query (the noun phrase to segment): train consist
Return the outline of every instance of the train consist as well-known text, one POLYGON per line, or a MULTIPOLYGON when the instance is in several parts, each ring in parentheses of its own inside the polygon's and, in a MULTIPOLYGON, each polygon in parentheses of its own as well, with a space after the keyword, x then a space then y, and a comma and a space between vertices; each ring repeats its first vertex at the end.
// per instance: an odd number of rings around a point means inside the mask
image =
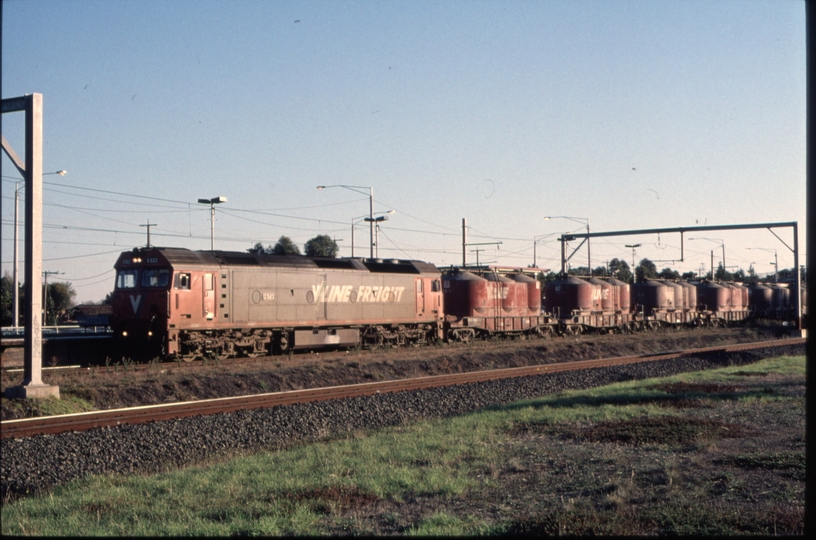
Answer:
POLYGON ((208 357, 256 356, 293 350, 359 346, 419 344, 436 341, 466 341, 498 335, 540 336, 591 331, 632 331, 666 325, 721 325, 756 317, 791 318, 791 299, 788 288, 777 286, 646 281, 632 285, 613 279, 567 277, 548 283, 543 291, 535 269, 506 268, 444 269, 422 261, 290 256, 153 247, 123 252, 115 263, 116 279, 110 323, 121 352, 136 358, 165 357, 186 360, 208 357))
MULTIPOLYGON (((613 278, 601 279, 592 277, 583 279, 570 276, 546 284, 544 311, 551 313, 556 320, 562 333, 579 333, 589 330, 618 331, 648 330, 663 326, 687 325, 696 326, 719 326, 756 319, 770 319, 788 321, 795 319, 795 291, 790 291, 785 284, 755 284, 746 286, 736 283, 694 282, 663 280, 649 280, 631 285, 613 278)), ((802 289, 803 303, 806 296, 802 289)))

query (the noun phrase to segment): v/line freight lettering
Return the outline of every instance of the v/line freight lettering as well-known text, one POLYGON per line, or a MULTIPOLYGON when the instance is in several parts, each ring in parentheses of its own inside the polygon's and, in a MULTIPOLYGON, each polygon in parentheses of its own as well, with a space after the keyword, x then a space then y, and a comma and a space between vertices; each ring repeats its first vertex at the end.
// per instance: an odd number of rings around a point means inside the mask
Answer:
POLYGON ((357 302, 367 303, 386 302, 400 302, 406 287, 391 287, 387 286, 383 287, 361 285, 357 289, 352 285, 334 285, 327 288, 324 283, 320 285, 313 285, 312 290, 313 296, 316 302, 340 303, 357 302))

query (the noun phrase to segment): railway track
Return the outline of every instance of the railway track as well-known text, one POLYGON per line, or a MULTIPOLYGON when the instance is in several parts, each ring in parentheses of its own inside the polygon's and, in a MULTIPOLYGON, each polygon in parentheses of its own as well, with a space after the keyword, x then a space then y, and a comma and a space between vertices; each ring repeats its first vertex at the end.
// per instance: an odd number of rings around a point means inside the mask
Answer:
POLYGON ((99 427, 113 427, 126 424, 136 424, 196 416, 208 415, 294 404, 424 389, 528 376, 624 365, 707 354, 728 353, 803 344, 807 341, 803 337, 778 341, 758 342, 630 356, 463 373, 311 389, 167 404, 16 420, 0 422, 0 435, 4 438, 21 438, 41 434, 55 434, 68 431, 84 431, 99 427))

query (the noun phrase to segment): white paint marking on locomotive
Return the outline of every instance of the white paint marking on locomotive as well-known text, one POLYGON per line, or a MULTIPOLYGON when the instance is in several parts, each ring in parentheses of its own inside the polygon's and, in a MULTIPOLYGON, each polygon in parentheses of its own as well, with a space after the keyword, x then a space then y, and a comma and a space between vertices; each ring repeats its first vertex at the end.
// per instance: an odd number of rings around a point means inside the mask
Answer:
MULTIPOLYGON (((357 288, 356 295, 356 302, 363 303, 389 302, 393 293, 394 302, 400 302, 406 287, 382 287, 361 285, 357 288)), ((331 285, 326 293, 326 288, 321 289, 319 286, 312 286, 312 291, 315 297, 316 301, 325 301, 331 303, 349 303, 351 296, 355 288, 353 285, 331 285)))
POLYGON ((326 283, 325 281, 318 285, 312 285, 312 292, 316 303, 319 303, 325 301, 326 291, 326 283))
POLYGON ((369 302, 372 294, 371 287, 367 286, 361 285, 358 291, 358 302, 369 302))
POLYGON ((136 295, 134 299, 134 295, 130 295, 130 301, 135 315, 136 313, 137 315, 142 295, 136 295))

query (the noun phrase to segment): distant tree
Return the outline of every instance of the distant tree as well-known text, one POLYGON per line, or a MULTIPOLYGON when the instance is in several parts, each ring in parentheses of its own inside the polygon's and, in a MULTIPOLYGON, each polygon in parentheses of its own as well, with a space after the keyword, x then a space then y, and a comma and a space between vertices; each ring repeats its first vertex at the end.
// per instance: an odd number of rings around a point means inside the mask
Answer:
POLYGON ((729 281, 733 279, 733 275, 727 271, 720 262, 714 276, 716 279, 724 281, 729 281))
POLYGON ((639 263, 635 270, 635 274, 638 282, 643 282, 649 279, 653 279, 657 277, 657 271, 656 267, 654 263, 648 259, 644 258, 639 263))
POLYGON ((605 266, 597 266, 593 271, 593 275, 596 276, 605 276, 608 274, 607 267, 605 266))
POLYGON ((684 280, 690 281, 695 279, 697 278, 697 274, 692 271, 682 273, 681 278, 684 280))
POLYGON ((100 305, 112 305, 114 292, 112 291, 108 293, 107 294, 104 299, 100 302, 100 305))
POLYGON ((732 278, 734 281, 741 282, 745 282, 746 280, 746 274, 742 268, 739 268, 739 269, 732 273, 732 278))
POLYGON ((319 235, 307 241, 305 245, 305 253, 307 256, 320 257, 336 257, 339 251, 338 245, 332 238, 327 235, 319 235))
POLYGON ((661 270, 657 277, 664 279, 680 279, 680 275, 677 271, 667 267, 661 270))
POLYGON ((13 326, 13 317, 12 313, 13 305, 13 279, 7 270, 1 278, 0 297, 0 324, 3 326, 13 326))
POLYGON ((628 283, 632 283, 632 273, 628 263, 621 259, 615 258, 609 262, 609 271, 611 275, 620 280, 628 283))
POLYGON ((560 275, 550 270, 547 274, 540 274, 538 278, 542 285, 545 285, 550 282, 558 279, 560 275))
POLYGON ((46 304, 47 306, 47 316, 46 325, 55 325, 61 314, 73 306, 73 301, 76 296, 76 292, 69 282, 48 283, 46 304))
POLYGON ((300 255, 300 249, 289 237, 285 236, 281 236, 278 241, 273 248, 272 252, 277 255, 300 255))
POLYGON ((570 275, 582 276, 586 276, 589 275, 589 267, 580 266, 579 267, 569 268, 567 272, 570 275))
POLYGON ((271 254, 274 252, 274 248, 271 246, 269 246, 266 249, 261 242, 257 242, 252 248, 247 249, 247 253, 260 254, 271 254))

